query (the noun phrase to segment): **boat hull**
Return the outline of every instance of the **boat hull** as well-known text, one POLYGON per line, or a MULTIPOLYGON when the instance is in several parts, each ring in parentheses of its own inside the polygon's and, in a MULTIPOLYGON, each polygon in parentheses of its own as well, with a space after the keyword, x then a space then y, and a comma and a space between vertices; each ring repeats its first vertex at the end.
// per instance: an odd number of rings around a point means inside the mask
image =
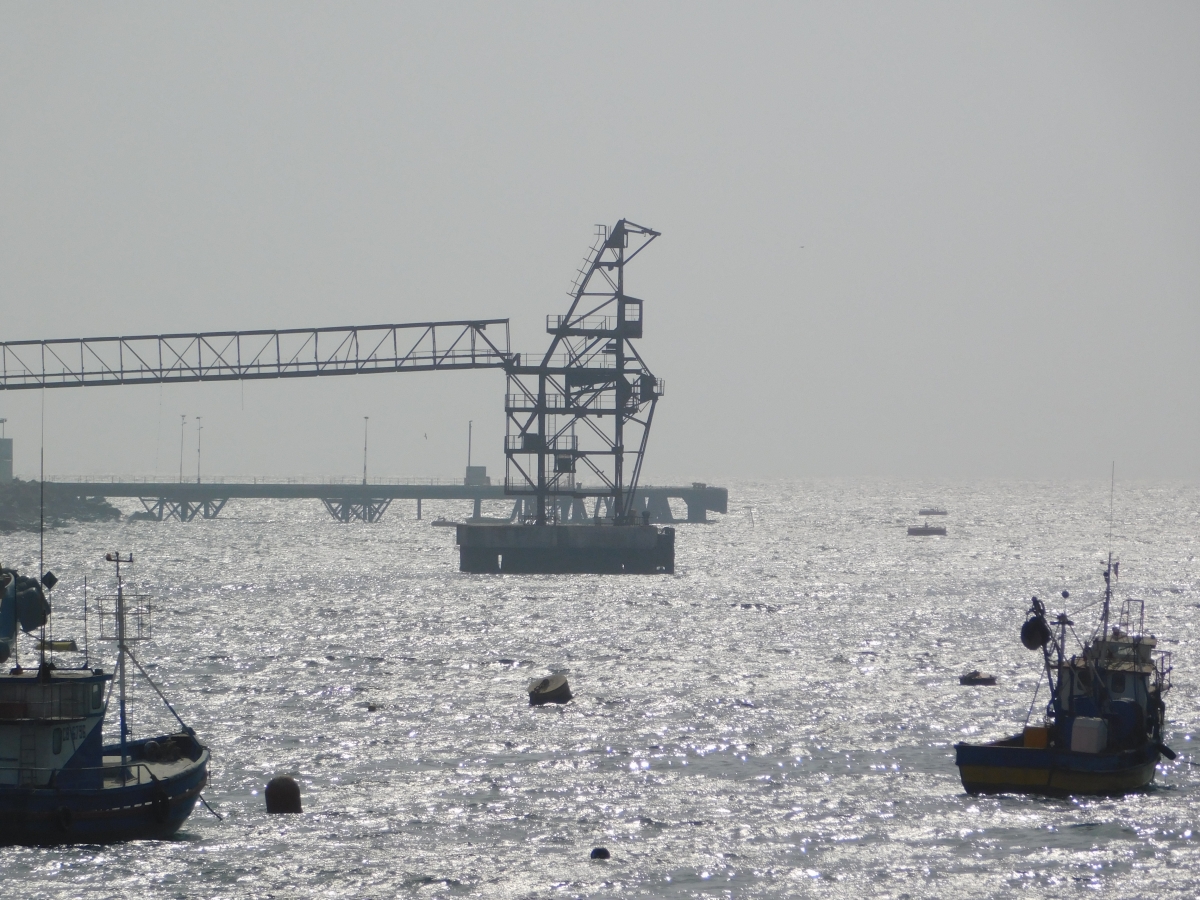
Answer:
POLYGON ((1158 748, 1149 744, 1133 750, 1097 754, 1024 747, 1011 741, 983 745, 955 744, 956 760, 965 789, 971 794, 1026 793, 1060 796, 1084 794, 1119 795, 1147 789, 1152 783, 1160 756, 1158 748))
POLYGON ((71 843, 111 843, 130 840, 167 838, 176 833, 192 812, 207 781, 208 749, 201 749, 199 756, 181 771, 169 777, 121 786, 94 789, 0 786, 0 844, 41 845, 71 843))

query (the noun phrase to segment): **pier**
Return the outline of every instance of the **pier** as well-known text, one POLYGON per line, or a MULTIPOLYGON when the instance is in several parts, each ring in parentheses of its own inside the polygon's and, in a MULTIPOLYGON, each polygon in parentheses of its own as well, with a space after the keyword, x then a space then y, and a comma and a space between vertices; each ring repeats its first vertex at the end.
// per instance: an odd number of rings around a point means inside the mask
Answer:
MULTIPOLYGON (((89 480, 46 482, 58 492, 83 498, 137 498, 145 508, 142 517, 162 521, 174 518, 184 522, 216 518, 228 502, 235 499, 319 500, 336 520, 378 522, 394 500, 415 500, 415 516, 421 520, 423 500, 457 500, 473 502, 471 519, 480 520, 483 500, 514 502, 509 518, 516 522, 525 514, 530 498, 507 495, 503 484, 468 484, 472 479, 453 480, 421 479, 396 480, 376 479, 366 484, 350 480, 222 480, 218 478, 203 482, 89 480)), ((728 489, 699 483, 681 486, 638 486, 632 504, 642 520, 663 525, 679 521, 699 523, 707 521, 707 512, 727 513, 728 489), (674 518, 669 500, 682 500, 688 512, 683 520, 674 518)), ((610 497, 558 497, 558 522, 573 523, 612 518, 610 497)))

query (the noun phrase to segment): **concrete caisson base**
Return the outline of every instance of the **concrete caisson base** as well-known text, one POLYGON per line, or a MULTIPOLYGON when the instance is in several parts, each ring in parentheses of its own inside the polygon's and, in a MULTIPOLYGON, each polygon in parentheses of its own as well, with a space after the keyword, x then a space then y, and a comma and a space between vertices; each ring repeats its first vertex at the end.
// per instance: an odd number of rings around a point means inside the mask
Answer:
POLYGON ((457 541, 460 552, 460 571, 474 573, 519 573, 674 574, 674 529, 652 526, 522 525, 464 524, 457 526, 457 541))

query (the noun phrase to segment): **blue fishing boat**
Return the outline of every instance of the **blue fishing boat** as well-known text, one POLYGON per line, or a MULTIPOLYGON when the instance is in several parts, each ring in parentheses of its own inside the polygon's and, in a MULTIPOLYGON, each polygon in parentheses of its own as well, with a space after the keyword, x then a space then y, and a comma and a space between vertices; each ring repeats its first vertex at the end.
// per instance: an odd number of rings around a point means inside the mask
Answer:
MULTIPOLYGON (((116 565, 117 591, 101 608, 101 631, 118 645, 114 673, 84 665, 77 668, 57 667, 46 652, 75 650, 74 641, 39 641, 40 663, 32 670, 15 665, 0 674, 0 844, 106 843, 144 838, 165 838, 175 833, 190 815, 206 782, 209 753, 178 715, 132 653, 130 644, 149 636, 149 606, 126 592, 121 580, 121 563, 132 564, 132 558, 109 553, 105 558, 116 565), (178 732, 133 740, 129 723, 126 670, 130 663, 143 675, 180 724, 178 732), (118 694, 119 742, 103 745, 103 725, 115 685, 118 694)), ((50 590, 57 580, 48 571, 40 582, 10 569, 0 569, 0 664, 15 658, 19 630, 29 633, 44 626, 50 611, 43 587, 50 590)))
POLYGON ((1110 557, 1104 575, 1101 620, 1078 654, 1066 656, 1067 632, 1074 624, 1063 611, 1050 624, 1044 604, 1034 596, 1020 635, 1024 647, 1042 652, 1050 695, 1042 725, 1026 725, 1021 734, 983 744, 955 744, 956 760, 965 789, 971 794, 1008 792, 1053 795, 1097 794, 1118 795, 1149 788, 1161 757, 1176 757, 1164 743, 1165 697, 1170 688, 1171 653, 1158 650, 1155 636, 1144 634, 1144 601, 1124 599, 1115 618, 1110 613, 1119 567, 1110 557))

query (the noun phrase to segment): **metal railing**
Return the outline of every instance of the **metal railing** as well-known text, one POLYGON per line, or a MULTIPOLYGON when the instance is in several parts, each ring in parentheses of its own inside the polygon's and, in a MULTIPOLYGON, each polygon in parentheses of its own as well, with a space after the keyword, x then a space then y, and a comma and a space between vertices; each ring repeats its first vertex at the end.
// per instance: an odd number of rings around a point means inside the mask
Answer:
POLYGON ((536 433, 506 435, 505 444, 505 449, 514 452, 533 453, 544 452, 552 454, 557 453, 572 452, 578 450, 578 437, 573 435, 565 435, 557 437, 550 437, 542 441, 536 433))
MULTIPOLYGON (((297 476, 205 475, 202 484, 262 484, 266 485, 289 484, 322 484, 337 485, 362 484, 362 476, 297 476)), ((47 476, 46 483, 77 484, 143 484, 152 485, 181 483, 177 476, 167 475, 104 475, 93 475, 47 476)), ((376 476, 368 478, 367 483, 381 485, 416 486, 463 485, 463 477, 442 477, 408 478, 376 476)), ((185 477, 182 483, 196 483, 194 478, 185 477)))
MULTIPOLYGON (((607 369, 616 372, 614 357, 610 354, 603 353, 596 349, 584 357, 574 356, 564 353, 551 354, 548 363, 548 369, 563 371, 580 368, 597 369, 607 369)), ((523 353, 522 358, 526 367, 540 368, 544 357, 523 353)))
POLYGON ((617 327, 617 316, 575 316, 561 315, 546 315, 546 329, 548 333, 554 334, 565 328, 571 331, 606 333, 614 332, 617 327))
MULTIPOLYGON (((616 409, 616 401, 612 389, 582 394, 579 399, 568 401, 567 397, 560 393, 547 393, 545 409, 548 413, 555 414, 579 409, 612 411, 616 409)), ((524 394, 507 394, 505 398, 505 408, 509 411, 532 411, 538 408, 537 397, 524 394)))
POLYGON ((99 694, 92 695, 95 682, 83 682, 76 684, 6 684, 0 695, 0 720, 27 719, 56 720, 79 720, 98 713, 101 707, 99 694))
POLYGON ((64 773, 74 780, 86 780, 79 777, 86 773, 98 773, 101 780, 117 781, 125 785, 137 785, 158 783, 162 780, 154 775, 148 764, 129 760, 124 766, 126 777, 122 778, 121 763, 96 767, 73 767, 67 770, 60 767, 38 767, 15 765, 0 765, 0 784, 11 785, 47 785, 56 774, 64 773), (42 778, 36 777, 40 773, 42 778))

